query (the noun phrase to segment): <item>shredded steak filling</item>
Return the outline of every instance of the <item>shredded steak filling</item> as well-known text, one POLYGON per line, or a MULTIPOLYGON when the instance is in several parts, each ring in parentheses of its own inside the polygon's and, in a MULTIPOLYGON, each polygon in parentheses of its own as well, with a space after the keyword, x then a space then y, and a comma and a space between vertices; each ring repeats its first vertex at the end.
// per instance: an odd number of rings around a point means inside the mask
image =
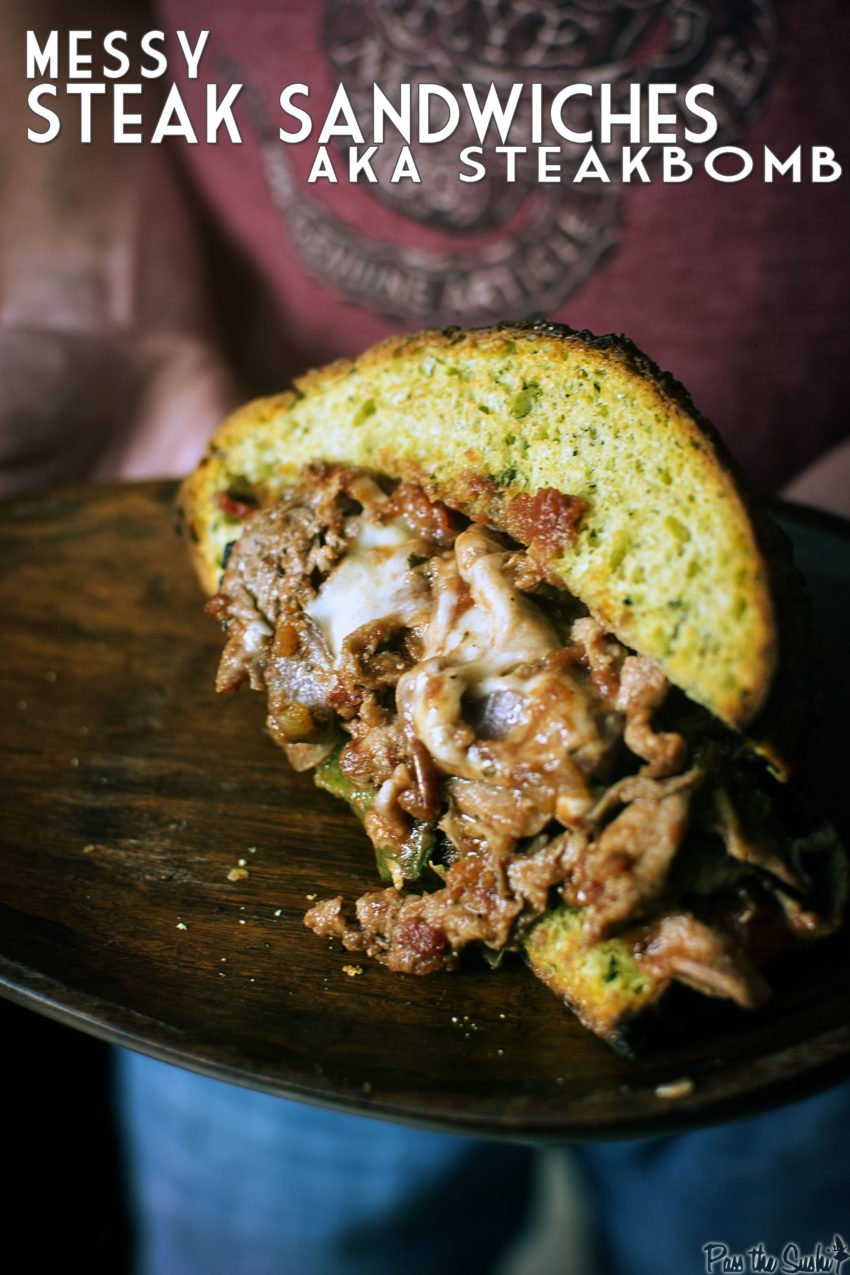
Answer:
POLYGON ((511 530, 521 527, 527 550, 487 527, 470 523, 408 481, 392 487, 363 470, 315 464, 279 505, 249 514, 209 610, 228 630, 217 686, 231 692, 245 682, 268 695, 268 727, 298 770, 335 762, 341 782, 357 793, 358 811, 392 887, 363 894, 350 921, 339 898, 320 902, 307 913, 306 925, 401 972, 423 974, 453 966, 461 949, 474 941, 501 952, 558 897, 583 911, 588 944, 625 931, 634 937, 634 957, 653 973, 750 1006, 768 992, 758 969, 753 917, 768 915, 775 937, 777 916, 784 919, 783 935, 822 933, 834 925, 804 902, 809 883, 798 846, 795 862, 764 820, 743 815, 711 767, 709 749, 698 756, 682 732, 653 724, 668 703, 668 682, 653 661, 630 653, 549 579, 542 550, 569 542, 584 506, 547 489, 516 503, 511 530), (681 847, 692 834, 720 846, 710 887, 675 885, 681 847), (440 887, 409 894, 404 884, 426 874, 440 887))

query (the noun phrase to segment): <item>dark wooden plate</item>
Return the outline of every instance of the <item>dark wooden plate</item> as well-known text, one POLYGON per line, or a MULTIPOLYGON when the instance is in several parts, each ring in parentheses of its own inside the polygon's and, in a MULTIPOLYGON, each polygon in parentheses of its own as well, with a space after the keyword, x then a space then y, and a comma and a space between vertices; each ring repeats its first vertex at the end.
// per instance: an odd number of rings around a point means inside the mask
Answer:
MULTIPOLYGON (((70 491, 17 501, 0 509, 0 990, 12 999, 98 1036, 221 1079, 328 1106, 461 1131, 525 1139, 621 1137, 687 1128, 769 1105, 839 1079, 850 1071, 850 939, 846 934, 774 966, 775 1000, 755 1015, 686 994, 673 1000, 639 1061, 624 1062, 578 1024, 517 959, 494 974, 471 959, 458 974, 421 979, 392 975, 366 961, 355 977, 344 972, 353 959, 305 930, 301 918, 311 896, 341 893, 351 899, 372 879, 370 846, 346 808, 291 771, 263 730, 260 696, 216 697, 212 687, 221 634, 203 614, 200 592, 172 525, 173 485, 70 491), (685 1077, 693 1080, 693 1093, 678 1100, 657 1096, 655 1087, 685 1077), (236 881, 227 875, 243 861, 249 875, 236 881)), ((836 819, 846 814, 841 724, 850 703, 850 530, 845 523, 786 507, 782 513, 813 591, 827 662, 826 719, 809 764, 836 819)))

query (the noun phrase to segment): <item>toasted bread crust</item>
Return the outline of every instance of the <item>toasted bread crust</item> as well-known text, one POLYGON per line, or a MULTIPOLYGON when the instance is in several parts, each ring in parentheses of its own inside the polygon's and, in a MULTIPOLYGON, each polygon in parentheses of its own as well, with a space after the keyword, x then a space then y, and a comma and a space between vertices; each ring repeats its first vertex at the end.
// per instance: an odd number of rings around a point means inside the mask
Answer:
POLYGON ((206 457, 182 487, 179 507, 204 589, 216 591, 226 546, 240 535, 241 523, 221 507, 222 492, 272 504, 305 462, 316 459, 350 463, 421 482, 429 495, 504 530, 516 495, 554 488, 587 504, 576 538, 548 561, 550 568, 624 644, 657 660, 674 683, 731 727, 747 731, 779 772, 786 771, 807 693, 799 584, 778 532, 751 494, 712 427, 696 412, 687 392, 623 337, 598 336, 547 323, 513 324, 467 332, 454 329, 389 338, 354 360, 342 360, 301 377, 290 392, 241 407, 216 433, 206 457), (775 681, 783 690, 785 704, 770 692, 775 681))

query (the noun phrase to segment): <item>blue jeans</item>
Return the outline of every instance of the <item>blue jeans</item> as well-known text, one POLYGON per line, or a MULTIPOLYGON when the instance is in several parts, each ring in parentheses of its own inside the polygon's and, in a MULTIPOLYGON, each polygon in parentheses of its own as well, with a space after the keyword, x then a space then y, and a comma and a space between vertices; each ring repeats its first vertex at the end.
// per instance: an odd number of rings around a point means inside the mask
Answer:
POLYGON ((133 1215, 138 1228, 138 1269, 141 1275, 381 1275, 484 1275, 521 1225, 528 1204, 531 1154, 527 1148, 478 1142, 330 1112, 224 1084, 117 1050, 119 1103, 133 1215))
MULTIPOLYGON (((138 1275, 396 1275, 485 1275, 523 1224, 528 1204, 532 1153, 528 1148, 428 1133, 287 1102, 200 1077, 117 1050, 119 1111, 123 1127, 132 1203, 139 1231, 138 1275)), ((693 1275, 705 1270, 702 1245, 716 1240, 739 1254, 760 1241, 774 1254, 793 1240, 806 1252, 840 1232, 850 1243, 850 1086, 845 1085, 791 1107, 683 1137, 581 1146, 569 1150, 586 1180, 596 1242, 583 1267, 599 1275, 693 1275)))
POLYGON ((598 1245, 593 1275, 691 1275, 706 1271, 702 1246, 713 1241, 740 1255, 761 1242, 768 1253, 779 1256, 787 1243, 795 1242, 803 1253, 811 1253, 817 1241, 828 1246, 837 1231, 850 1246, 850 1085, 841 1085, 811 1099, 759 1116, 743 1119, 684 1136, 582 1147, 578 1152, 590 1187, 590 1202, 596 1216, 598 1245))

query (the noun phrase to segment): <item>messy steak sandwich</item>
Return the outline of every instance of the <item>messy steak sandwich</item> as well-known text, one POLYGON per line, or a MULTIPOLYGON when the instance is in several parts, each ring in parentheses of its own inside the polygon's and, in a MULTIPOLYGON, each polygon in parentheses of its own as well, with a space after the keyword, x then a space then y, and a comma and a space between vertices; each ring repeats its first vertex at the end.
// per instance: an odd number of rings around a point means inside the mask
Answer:
POLYGON ((227 631, 217 688, 232 692, 245 683, 267 695, 269 729, 294 766, 349 803, 374 846, 376 863, 353 907, 341 898, 319 900, 305 918, 312 929, 401 972, 423 974, 452 968, 462 950, 474 944, 494 963, 515 948, 591 1029, 621 1047, 634 1020, 674 982, 754 1008, 770 994, 763 968, 783 947, 829 934, 839 923, 844 899, 844 854, 830 825, 805 812, 788 779, 807 728, 812 669, 805 600, 782 537, 747 492, 719 442, 682 390, 626 341, 540 324, 423 334, 386 341, 360 357, 307 375, 289 394, 251 404, 225 423, 181 493, 182 514, 211 612, 227 631))

